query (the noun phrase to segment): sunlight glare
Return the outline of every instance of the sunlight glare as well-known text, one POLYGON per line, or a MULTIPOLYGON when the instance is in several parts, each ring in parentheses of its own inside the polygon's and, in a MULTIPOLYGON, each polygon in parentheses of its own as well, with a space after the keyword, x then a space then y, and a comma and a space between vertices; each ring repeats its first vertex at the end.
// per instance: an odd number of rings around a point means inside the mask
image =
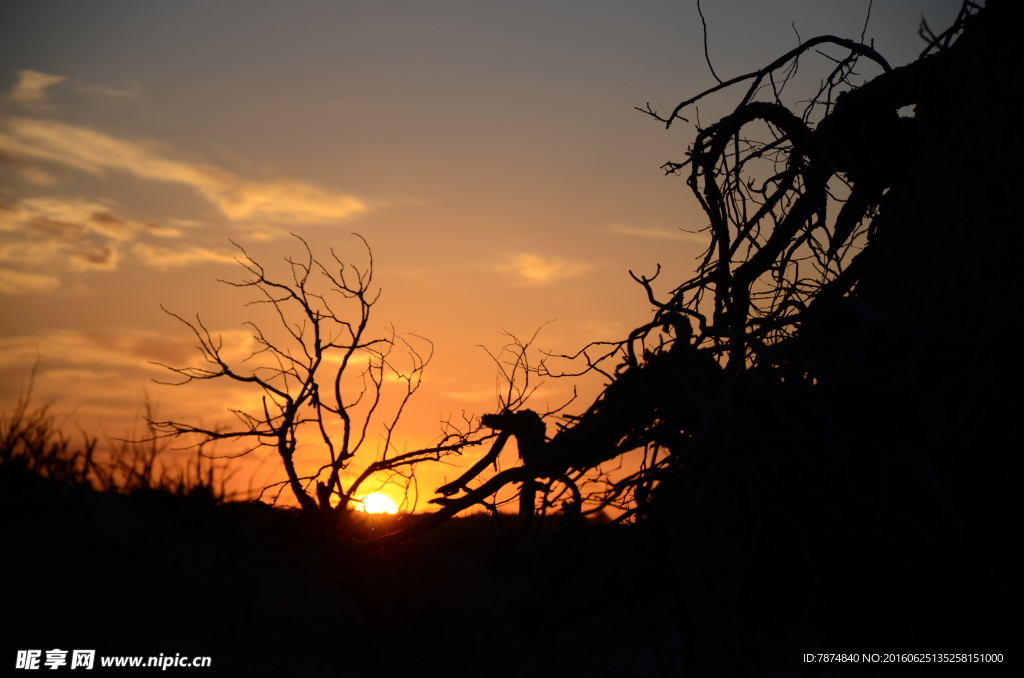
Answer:
POLYGON ((398 510, 397 506, 391 498, 381 493, 372 493, 363 498, 361 503, 357 504, 357 509, 370 514, 396 514, 398 510))

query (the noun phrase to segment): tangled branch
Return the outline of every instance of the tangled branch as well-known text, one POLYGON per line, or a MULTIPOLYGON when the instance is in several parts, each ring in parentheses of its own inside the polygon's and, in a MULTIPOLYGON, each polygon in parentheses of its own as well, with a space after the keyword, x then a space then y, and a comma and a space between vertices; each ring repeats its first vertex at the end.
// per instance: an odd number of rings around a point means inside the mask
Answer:
POLYGON ((222 281, 231 286, 256 291, 260 297, 247 305, 269 307, 275 333, 266 332, 254 322, 246 323, 258 348, 236 364, 228 360, 222 336, 213 334, 198 316, 194 322, 164 310, 192 330, 205 367, 164 367, 180 377, 179 386, 196 381, 228 380, 258 389, 260 405, 257 409, 230 408, 238 423, 235 427, 211 428, 175 421, 151 422, 161 437, 196 436, 201 443, 230 439, 246 443, 238 457, 264 447, 274 450, 283 463, 287 479, 266 489, 289 487, 305 513, 324 518, 324 525, 336 525, 340 515, 354 507, 366 481, 383 473, 411 480, 410 468, 425 461, 436 461, 479 443, 476 426, 445 424, 438 444, 413 451, 398 451, 394 437, 399 421, 422 382, 422 376, 431 358, 432 344, 417 335, 401 336, 391 327, 381 336, 369 335, 370 314, 381 293, 373 290, 373 254, 366 245, 369 262, 365 269, 344 264, 332 250, 332 269, 315 259, 305 241, 296 235, 306 252, 302 259, 286 258, 291 276, 285 283, 273 278, 236 243, 242 256, 238 260, 250 275, 240 282, 222 281), (295 461, 301 437, 309 430, 318 438, 326 457, 315 471, 302 476, 295 461), (342 474, 375 443, 374 459, 346 483, 342 474), (395 404, 385 411, 385 381, 400 385, 395 404))

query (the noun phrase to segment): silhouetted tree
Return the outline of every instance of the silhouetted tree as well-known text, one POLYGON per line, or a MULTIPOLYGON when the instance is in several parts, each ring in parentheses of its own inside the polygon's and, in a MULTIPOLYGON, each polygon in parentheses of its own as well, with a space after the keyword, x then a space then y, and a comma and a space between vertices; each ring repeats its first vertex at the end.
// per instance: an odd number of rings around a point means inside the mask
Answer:
POLYGON ((286 258, 292 278, 283 282, 273 278, 238 245, 249 278, 226 285, 258 291, 259 297, 249 305, 268 305, 276 322, 275 331, 266 333, 257 323, 247 322, 257 347, 248 357, 232 362, 226 357, 222 338, 211 333, 197 315, 195 323, 166 311, 189 327, 197 339, 206 367, 165 367, 184 378, 178 385, 207 380, 234 381, 258 392, 260 406, 251 409, 229 408, 239 422, 235 427, 214 428, 174 421, 150 421, 161 436, 196 436, 201 443, 225 440, 240 442, 245 448, 231 456, 242 456, 262 447, 274 450, 282 461, 287 479, 266 489, 288 486, 304 512, 330 531, 355 504, 366 481, 385 473, 411 479, 411 468, 424 461, 438 460, 486 439, 468 419, 461 428, 446 422, 438 445, 406 452, 396 448, 395 431, 409 401, 420 388, 423 373, 430 360, 433 345, 423 337, 399 335, 393 328, 380 336, 370 336, 371 312, 381 292, 373 289, 372 252, 367 267, 346 266, 333 252, 330 270, 313 256, 304 240, 295 235, 306 251, 302 259, 286 258), (296 463, 301 441, 306 448, 301 453, 319 466, 312 473, 300 474, 296 463), (346 483, 341 472, 360 462, 362 470, 346 483), (390 400, 385 383, 397 386, 390 400))
MULTIPOLYGON (((534 461, 498 474, 460 496, 446 498, 437 520, 482 500, 507 483, 574 481, 627 451, 644 449, 644 466, 591 497, 591 511, 618 505, 621 521, 651 532, 675 575, 656 595, 674 595, 689 664, 697 675, 745 675, 760 634, 788 626, 812 626, 828 632, 831 651, 873 648, 936 652, 955 645, 1005 651, 1013 573, 1020 564, 1012 545, 1020 526, 1024 363, 1018 349, 1022 334, 1024 228, 1015 198, 1024 183, 1020 166, 1023 70, 1015 39, 1023 15, 1020 2, 993 0, 984 8, 966 1, 952 27, 936 36, 922 23, 926 47, 917 61, 895 69, 867 43, 827 35, 807 41, 760 70, 723 82, 661 116, 648 105, 644 112, 670 126, 702 98, 742 84, 748 88, 733 113, 698 131, 685 160, 665 164, 667 172, 682 173, 707 216, 711 243, 694 276, 660 299, 647 276, 633 276, 645 289, 655 316, 620 343, 591 345, 575 356, 608 376, 608 386, 590 408, 554 433, 534 461), (795 111, 780 96, 803 58, 828 47, 842 50, 815 97, 795 111), (860 85, 853 79, 869 62, 882 73, 860 85)), ((364 548, 401 543, 412 530, 365 544, 364 548)))

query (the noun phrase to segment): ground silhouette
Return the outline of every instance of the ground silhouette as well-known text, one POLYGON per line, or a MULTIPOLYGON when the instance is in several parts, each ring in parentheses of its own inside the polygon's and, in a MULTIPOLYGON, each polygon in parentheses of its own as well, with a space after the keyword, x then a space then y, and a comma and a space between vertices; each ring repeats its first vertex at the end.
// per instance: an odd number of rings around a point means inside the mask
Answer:
MULTIPOLYGON (((111 599, 108 630, 143 648, 160 638, 209 649, 244 675, 814 675, 934 675, 947 667, 934 663, 804 664, 803 653, 1002 653, 1007 659, 1018 590, 1024 364, 1021 359, 1024 229, 1015 199, 1024 181, 1020 164, 1023 70, 1014 42, 1024 9, 1010 0, 991 0, 983 9, 967 1, 951 29, 927 38, 921 59, 895 70, 867 44, 828 36, 807 42, 764 68, 721 85, 656 118, 671 126, 696 101, 732 86, 750 87, 733 113, 698 131, 686 161, 667 163, 667 171, 683 173, 708 216, 710 247, 695 276, 660 299, 646 276, 634 276, 648 293, 653 318, 622 342, 594 347, 606 360, 583 353, 591 369, 606 370, 608 385, 592 405, 536 442, 517 467, 445 488, 438 512, 396 523, 347 523, 330 536, 291 513, 256 503, 199 503, 180 493, 104 494, 3 458, 6 539, 23 545, 25 559, 7 561, 5 577, 52 591, 59 582, 111 599), (842 52, 818 95, 801 111, 786 107, 776 92, 794 60, 822 47, 842 52), (643 468, 594 495, 579 496, 578 484, 602 464, 638 447, 649 451, 643 468), (537 495, 517 516, 457 516, 512 483, 537 495), (869 61, 882 73, 861 84, 854 77, 869 61), (153 623, 154 634, 123 623, 126 615, 153 623), (609 506, 621 509, 614 524, 593 519, 609 506), (748 181, 755 166, 769 174, 763 182, 748 181), (555 520, 533 521, 537 511, 554 513, 555 520)), ((29 620, 14 638, 34 648, 48 629, 68 643, 95 614, 57 618, 24 591, 17 603, 29 620)), ((523 407, 508 407, 484 423, 508 438, 523 407)))

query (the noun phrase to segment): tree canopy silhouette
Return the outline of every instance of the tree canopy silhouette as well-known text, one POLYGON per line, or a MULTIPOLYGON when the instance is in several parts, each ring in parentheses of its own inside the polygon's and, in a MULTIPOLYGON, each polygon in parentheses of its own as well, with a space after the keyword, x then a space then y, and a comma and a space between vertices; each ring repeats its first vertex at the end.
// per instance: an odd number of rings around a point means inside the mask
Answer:
POLYGON ((438 444, 413 450, 397 449, 394 434, 409 402, 419 389, 433 349, 429 341, 416 335, 401 336, 392 327, 382 335, 372 336, 371 313, 381 291, 373 288, 373 259, 368 247, 369 263, 363 268, 344 264, 334 253, 328 266, 314 257, 304 239, 295 236, 305 250, 305 258, 285 257, 291 279, 278 280, 241 248, 239 262, 250 276, 238 282, 222 281, 234 287, 256 290, 258 297, 248 305, 269 307, 273 329, 247 322, 256 348, 239 361, 225 348, 222 336, 212 334, 199 317, 193 323, 167 310, 193 332, 206 365, 201 367, 165 367, 182 379, 175 385, 214 380, 236 382, 256 392, 258 406, 230 408, 237 425, 212 427, 185 422, 148 420, 157 438, 192 436, 200 445, 216 441, 233 441, 243 446, 226 456, 240 457, 262 448, 274 450, 283 465, 286 479, 262 491, 289 488, 305 516, 330 535, 359 504, 367 481, 400 479, 411 483, 411 468, 423 462, 436 461, 486 439, 469 420, 460 427, 446 421, 438 444), (296 459, 300 447, 311 439, 320 457, 304 452, 305 474, 296 459), (388 382, 394 387, 395 396, 388 399, 388 382))
MULTIPOLYGON (((474 505, 493 507, 492 496, 516 483, 524 533, 537 515, 560 507, 571 518, 619 508, 618 522, 651 537, 642 557, 657 559, 671 575, 656 594, 673 600, 689 666, 698 674, 747 674, 750 652, 766 629, 811 626, 828 632, 832 650, 937 652, 952 647, 999 648, 1006 631, 1017 559, 1011 545, 1020 526, 1023 362, 1018 347, 1022 334, 1024 228, 1014 199, 1022 184, 1021 100, 1024 72, 1015 44, 1023 9, 1011 0, 991 0, 986 7, 965 1, 954 24, 936 36, 922 23, 925 48, 915 62, 897 69, 862 39, 823 36, 808 40, 761 69, 724 81, 661 115, 649 105, 642 111, 670 127, 703 98, 746 87, 734 111, 697 132, 685 158, 664 164, 665 171, 682 175, 706 214, 709 245, 692 277, 661 297, 647 275, 634 275, 652 307, 652 318, 620 342, 592 344, 571 357, 607 377, 607 386, 584 412, 546 430, 542 416, 525 409, 525 389, 479 421, 496 439, 489 461, 514 436, 522 464, 486 477, 484 462, 437 490, 439 509, 392 534, 323 553, 351 553, 399 546, 474 505), (833 65, 815 93, 799 107, 786 104, 782 92, 796 80, 800 62, 817 54, 833 65), (602 464, 641 449, 643 463, 623 478, 604 477, 602 464), (605 481, 598 491, 580 491, 587 478, 605 481), (860 70, 880 72, 862 82, 860 70)), ((301 406, 314 412, 307 422, 321 426, 323 412, 345 417, 343 403, 328 405, 312 382, 322 351, 305 341, 304 358, 261 341, 282 363, 272 377, 297 384, 297 395, 266 380, 230 373, 209 334, 199 325, 197 335, 214 370, 180 373, 189 378, 229 377, 259 384, 275 407, 226 435, 273 439, 286 463, 296 447, 291 432, 301 406)), ((304 286, 315 262, 310 256, 289 286, 274 286, 257 267, 250 285, 264 290, 271 305, 297 302, 313 326, 338 317, 316 312, 304 286)), ((414 462, 485 439, 475 429, 436 449, 415 452, 414 462)), ((328 492, 352 498, 336 481, 351 454, 331 452, 328 492)), ((289 470, 289 484, 308 512, 320 511, 301 483, 313 481, 289 470)), ((552 376, 547 360, 530 367, 525 345, 516 343, 516 369, 552 376)), ((338 289, 367 307, 363 278, 350 288, 322 270, 338 289)), ((349 353, 372 346, 349 326, 349 337, 334 347, 349 353)), ((167 431, 225 435, 167 423, 167 431)))
POLYGON ((745 673, 749 650, 766 628, 810 624, 826 630, 837 645, 931 651, 956 645, 992 648, 1006 638, 1021 503, 1022 315, 1024 279, 1019 266, 1024 230, 1015 197, 1022 185, 1021 99, 1024 71, 1015 43, 1022 12, 1019 3, 993 0, 985 7, 965 1, 954 24, 937 36, 922 22, 925 49, 914 63, 896 69, 864 41, 825 36, 808 40, 763 68, 719 84, 661 115, 649 105, 643 111, 670 127, 703 98, 741 86, 747 87, 733 113, 698 131, 685 159, 666 163, 667 172, 682 173, 707 216, 710 244, 693 277, 660 299, 647 275, 634 275, 653 307, 653 318, 620 343, 591 345, 575 356, 608 376, 608 386, 588 409, 556 430, 534 458, 454 497, 448 486, 443 509, 405 531, 363 544, 361 548, 394 546, 511 483, 569 484, 629 450, 644 449, 643 467, 588 498, 597 507, 620 506, 622 521, 650 533, 676 576, 664 588, 678 598, 689 661, 699 676, 723 671, 745 673), (781 92, 798 75, 798 64, 830 47, 833 69, 801 110, 785 105, 781 92), (870 66, 881 73, 861 84, 857 73, 870 66))

